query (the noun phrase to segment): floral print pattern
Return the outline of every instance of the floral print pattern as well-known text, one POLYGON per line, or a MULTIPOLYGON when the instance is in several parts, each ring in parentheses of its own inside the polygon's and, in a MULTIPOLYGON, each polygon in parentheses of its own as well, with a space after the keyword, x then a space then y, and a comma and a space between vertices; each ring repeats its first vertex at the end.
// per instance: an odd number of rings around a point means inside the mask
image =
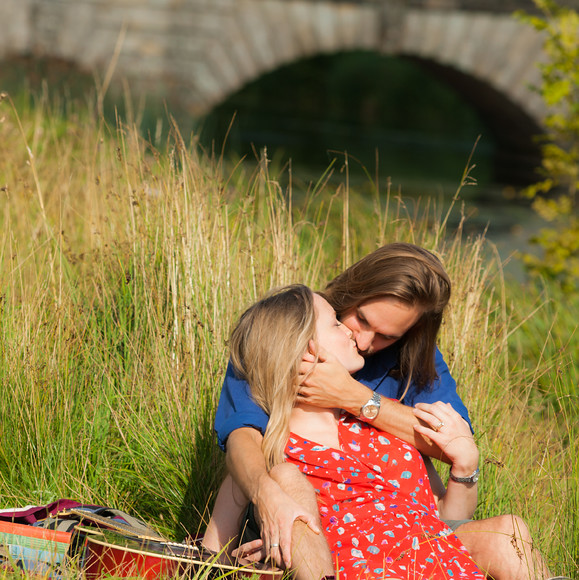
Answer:
POLYGON ((439 518, 423 459, 418 451, 398 438, 357 420, 347 413, 343 413, 338 424, 340 449, 325 447, 291 433, 286 448, 287 460, 297 465, 309 479, 316 490, 324 531, 336 562, 336 570, 339 580, 389 578, 418 580, 435 579, 485 579, 458 538, 439 518))

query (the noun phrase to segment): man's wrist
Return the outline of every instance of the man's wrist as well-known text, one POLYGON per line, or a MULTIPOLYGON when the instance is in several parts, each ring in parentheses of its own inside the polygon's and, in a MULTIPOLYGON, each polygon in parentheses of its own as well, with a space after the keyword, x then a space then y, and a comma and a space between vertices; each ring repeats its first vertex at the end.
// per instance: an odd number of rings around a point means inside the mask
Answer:
POLYGON ((267 493, 267 489, 273 484, 276 484, 267 471, 264 471, 257 476, 255 480, 255 485, 252 493, 250 498, 253 503, 256 503, 259 497, 263 496, 264 493, 267 493))
POLYGON ((375 420, 379 413, 381 405, 381 398, 380 394, 374 391, 371 397, 361 408, 358 417, 360 419, 369 422, 375 420))
POLYGON ((356 417, 360 416, 361 409, 369 400, 373 395, 374 391, 352 378, 351 380, 355 383, 350 390, 352 394, 352 398, 344 401, 341 408, 348 412, 352 415, 356 417))

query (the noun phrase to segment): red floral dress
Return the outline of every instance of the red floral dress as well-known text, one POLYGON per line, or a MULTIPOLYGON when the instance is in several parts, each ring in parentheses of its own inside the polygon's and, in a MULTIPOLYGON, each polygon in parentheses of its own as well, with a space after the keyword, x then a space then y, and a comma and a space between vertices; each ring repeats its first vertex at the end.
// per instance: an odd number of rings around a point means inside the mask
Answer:
POLYGON ((343 413, 338 424, 339 437, 341 449, 329 448, 304 439, 292 433, 285 448, 287 460, 295 464, 305 473, 317 492, 319 508, 326 536, 336 562, 336 571, 340 579, 369 579, 388 578, 420 580, 425 579, 485 579, 456 535, 439 519, 424 462, 418 451, 398 438, 357 420, 349 414, 343 413))

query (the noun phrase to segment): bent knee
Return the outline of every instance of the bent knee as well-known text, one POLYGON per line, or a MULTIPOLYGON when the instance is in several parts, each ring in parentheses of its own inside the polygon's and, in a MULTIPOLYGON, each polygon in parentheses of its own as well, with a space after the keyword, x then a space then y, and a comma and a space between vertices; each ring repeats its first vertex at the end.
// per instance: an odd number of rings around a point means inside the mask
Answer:
POLYGON ((522 517, 511 514, 504 515, 493 518, 496 522, 496 526, 497 530, 508 536, 515 538, 519 538, 526 541, 531 541, 530 531, 525 521, 522 517))

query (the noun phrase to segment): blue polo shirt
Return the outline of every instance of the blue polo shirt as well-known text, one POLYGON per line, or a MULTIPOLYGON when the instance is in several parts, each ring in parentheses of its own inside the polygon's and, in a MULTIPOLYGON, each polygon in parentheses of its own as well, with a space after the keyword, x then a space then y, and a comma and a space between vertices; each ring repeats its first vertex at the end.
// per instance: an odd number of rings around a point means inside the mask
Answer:
MULTIPOLYGON (((251 427, 265 433, 269 417, 252 399, 248 383, 236 376, 230 362, 225 377, 215 419, 215 429, 220 447, 224 450, 229 434, 235 430, 244 427, 251 427)), ((366 358, 364 367, 354 375, 358 381, 388 398, 398 399, 402 396, 405 386, 405 381, 389 376, 390 371, 396 366, 398 358, 398 345, 394 345, 366 358)), ((404 405, 413 406, 418 402, 433 403, 437 401, 448 402, 471 425, 467 410, 456 391, 456 383, 452 377, 440 351, 436 348, 435 361, 438 378, 434 383, 419 391, 413 382, 403 400, 404 405)))

